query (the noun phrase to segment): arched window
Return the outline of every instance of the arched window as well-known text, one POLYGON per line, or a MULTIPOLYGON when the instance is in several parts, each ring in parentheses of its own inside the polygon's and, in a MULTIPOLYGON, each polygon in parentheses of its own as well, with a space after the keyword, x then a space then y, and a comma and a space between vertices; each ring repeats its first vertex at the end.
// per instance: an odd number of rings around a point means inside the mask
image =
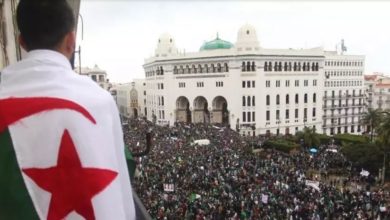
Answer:
POLYGON ((280 105, 280 96, 278 94, 276 97, 276 105, 280 105))
POLYGON ((247 98, 247 105, 250 106, 251 106, 251 97, 249 95, 247 98))
POLYGON ((265 72, 268 71, 268 63, 266 61, 264 64, 264 70, 265 72))
POLYGON ((245 106, 246 106, 246 99, 244 95, 242 98, 242 105, 245 106))
POLYGON ((197 70, 195 65, 192 65, 192 73, 197 73, 197 70))
POLYGON ((268 67, 268 71, 272 71, 272 62, 269 62, 268 67))
POLYGON ((242 71, 245 72, 246 68, 245 69, 246 65, 245 67, 245 62, 242 62, 242 71))
POLYGON ((161 97, 161 105, 164 106, 164 97, 161 97))
POLYGON ((306 71, 310 71, 310 63, 308 62, 307 61, 306 68, 307 66, 306 71))
POLYGON ((202 67, 199 63, 198 68, 199 73, 203 73, 202 68, 202 67))
POLYGON ((252 106, 255 106, 255 96, 252 96, 252 106))
POLYGON ((288 66, 287 62, 284 62, 284 71, 287 71, 288 70, 288 66))
POLYGON ((319 71, 319 63, 317 61, 315 68, 316 71, 319 71))
POLYGON ((295 96, 295 103, 298 104, 299 102, 299 95, 297 93, 295 96))
POLYGON ((278 63, 276 62, 274 62, 274 71, 278 71, 278 63))
POLYGON ((251 71, 251 67, 250 69, 251 65, 250 62, 247 62, 246 69, 246 71, 251 71))
POLYGON ((252 62, 251 70, 254 71, 255 71, 256 66, 255 63, 256 62, 252 62))
POLYGON ((209 69, 207 64, 204 65, 204 69, 205 71, 203 72, 208 73, 209 73, 209 69))
POLYGON ((298 63, 294 62, 293 70, 296 71, 297 71, 297 64, 298 63))
POLYGON ((211 64, 211 72, 213 73, 217 72, 216 71, 214 64, 211 64))
POLYGON ((313 103, 316 103, 316 93, 314 93, 313 96, 313 103))
POLYGON ((301 71, 301 62, 298 62, 298 71, 301 71))
POLYGON ((286 104, 289 104, 289 94, 287 94, 286 97, 286 104))
POLYGON ((316 71, 316 65, 313 61, 312 66, 311 70, 313 71, 316 71))
POLYGON ((224 72, 229 72, 229 68, 227 63, 224 63, 224 72))
POLYGON ((288 71, 292 71, 292 64, 293 63, 289 62, 288 67, 288 71))
POLYGON ((160 73, 160 70, 158 66, 156 71, 157 75, 161 74, 160 73))
POLYGON ((266 97, 266 105, 269 106, 270 104, 270 97, 268 94, 266 97))
POLYGON ((222 68, 220 63, 218 63, 217 66, 217 72, 222 72, 222 68))
POLYGON ((283 63, 279 62, 278 69, 278 71, 282 71, 282 64, 283 63))
POLYGON ((174 71, 173 69, 174 73, 174 74, 178 74, 178 71, 177 66, 174 66, 174 71))
POLYGON ((307 94, 305 92, 304 97, 304 103, 307 103, 307 94))
POLYGON ((183 74, 184 72, 183 66, 181 64, 179 74, 183 74))
POLYGON ((164 75, 164 70, 162 66, 160 67, 161 69, 160 68, 161 72, 160 71, 161 75, 164 75))
POLYGON ((304 61, 302 68, 303 71, 306 71, 306 63, 304 61))
POLYGON ((187 66, 186 64, 185 73, 190 73, 190 69, 188 64, 187 66))

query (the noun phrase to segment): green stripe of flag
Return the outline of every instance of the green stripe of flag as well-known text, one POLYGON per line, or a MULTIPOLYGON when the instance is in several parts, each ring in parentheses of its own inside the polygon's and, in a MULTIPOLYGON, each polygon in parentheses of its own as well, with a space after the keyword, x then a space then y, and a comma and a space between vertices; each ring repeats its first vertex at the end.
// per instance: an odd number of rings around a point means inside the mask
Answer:
POLYGON ((9 131, 8 129, 1 133, 0 134, 0 219, 18 220, 22 220, 26 219, 30 220, 39 219, 30 196, 28 192, 22 176, 20 168, 19 168, 9 131))

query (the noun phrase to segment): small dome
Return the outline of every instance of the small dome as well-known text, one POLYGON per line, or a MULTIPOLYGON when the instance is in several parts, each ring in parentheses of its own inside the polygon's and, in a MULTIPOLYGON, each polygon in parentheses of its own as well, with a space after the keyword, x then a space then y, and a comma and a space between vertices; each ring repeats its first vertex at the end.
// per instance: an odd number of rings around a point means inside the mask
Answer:
POLYGON ((158 41, 158 45, 165 44, 174 44, 174 40, 172 36, 168 33, 164 33, 159 37, 158 41))
POLYGON ((250 49, 251 50, 258 50, 259 48, 259 43, 256 32, 256 29, 252 26, 248 24, 245 24, 239 29, 237 37, 236 47, 237 49, 246 50, 250 49))
POLYGON ((163 33, 158 39, 157 47, 155 51, 156 56, 159 57, 165 57, 169 55, 170 54, 177 54, 178 52, 177 48, 176 47, 174 39, 170 34, 166 33, 163 33))
POLYGON ((206 50, 223 49, 229 49, 233 47, 233 44, 227 41, 223 40, 219 38, 218 33, 216 39, 212 40, 213 41, 206 42, 201 46, 200 51, 206 50))

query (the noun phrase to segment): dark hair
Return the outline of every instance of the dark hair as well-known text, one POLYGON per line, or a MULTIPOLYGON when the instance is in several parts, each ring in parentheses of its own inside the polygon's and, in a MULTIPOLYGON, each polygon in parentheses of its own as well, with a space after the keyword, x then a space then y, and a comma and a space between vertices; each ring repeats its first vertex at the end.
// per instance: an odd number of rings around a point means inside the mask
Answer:
POLYGON ((17 23, 22 37, 28 50, 41 49, 54 49, 59 44, 66 34, 73 30, 75 27, 75 18, 72 10, 66 1, 67 0, 20 0, 17 10, 17 23))

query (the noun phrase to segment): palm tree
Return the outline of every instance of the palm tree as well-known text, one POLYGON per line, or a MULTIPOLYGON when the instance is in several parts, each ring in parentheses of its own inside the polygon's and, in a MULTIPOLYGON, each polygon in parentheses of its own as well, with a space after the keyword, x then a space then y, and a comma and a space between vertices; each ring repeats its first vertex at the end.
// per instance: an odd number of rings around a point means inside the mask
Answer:
POLYGON ((363 113, 362 121, 361 119, 362 124, 366 125, 367 127, 366 131, 370 131, 370 141, 373 142, 373 138, 374 132, 378 127, 380 125, 381 121, 383 115, 380 109, 371 109, 371 108, 367 110, 369 111, 363 113))
POLYGON ((383 147, 382 148, 384 155, 382 173, 383 171, 382 182, 383 185, 385 178, 386 158, 388 151, 389 153, 390 147, 390 113, 388 112, 381 112, 387 114, 384 116, 382 121, 378 127, 377 132, 379 137, 378 144, 379 144, 383 147))
POLYGON ((297 136, 298 140, 303 140, 304 142, 304 146, 306 147, 319 146, 320 142, 319 138, 317 133, 316 133, 314 128, 306 127, 305 127, 303 131, 298 133, 297 132, 297 136))

